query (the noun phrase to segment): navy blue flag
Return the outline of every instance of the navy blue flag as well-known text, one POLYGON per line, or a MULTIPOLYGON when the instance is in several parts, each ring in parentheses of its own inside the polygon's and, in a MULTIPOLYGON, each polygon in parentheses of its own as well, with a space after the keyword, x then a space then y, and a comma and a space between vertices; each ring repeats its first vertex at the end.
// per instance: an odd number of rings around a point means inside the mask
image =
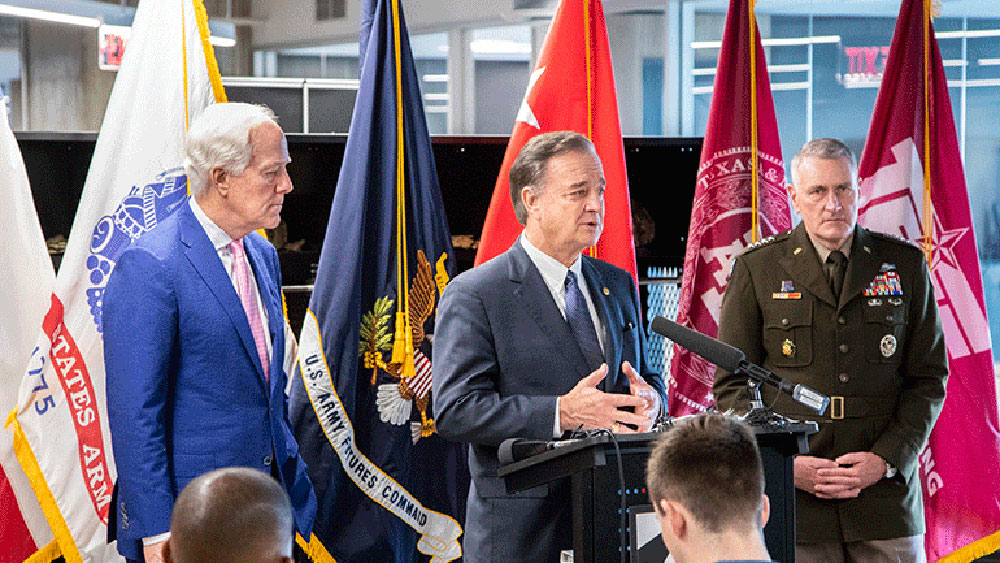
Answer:
POLYGON ((290 418, 320 503, 314 533, 340 563, 382 561, 451 561, 461 556, 460 539, 468 481, 465 446, 446 442, 436 433, 430 408, 432 337, 437 298, 454 272, 453 252, 407 33, 399 0, 365 0, 362 17, 360 86, 312 295, 301 334, 299 360, 290 398, 290 418))

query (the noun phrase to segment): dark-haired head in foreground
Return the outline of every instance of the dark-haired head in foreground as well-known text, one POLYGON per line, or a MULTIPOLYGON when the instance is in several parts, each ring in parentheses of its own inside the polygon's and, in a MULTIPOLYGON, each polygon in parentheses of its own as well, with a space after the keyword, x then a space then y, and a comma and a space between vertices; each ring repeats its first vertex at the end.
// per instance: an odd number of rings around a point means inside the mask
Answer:
POLYGON ((647 482, 650 497, 660 520, 664 542, 677 563, 711 562, 725 560, 770 560, 763 542, 762 529, 769 515, 769 502, 763 492, 764 484, 761 457, 753 434, 746 425, 734 417, 718 414, 700 414, 678 419, 656 444, 647 465, 647 482))
POLYGON ((291 563, 294 525, 292 510, 288 496, 276 481, 263 472, 248 468, 224 468, 202 475, 189 483, 180 494, 174 506, 171 523, 171 533, 166 554, 168 563, 291 563))

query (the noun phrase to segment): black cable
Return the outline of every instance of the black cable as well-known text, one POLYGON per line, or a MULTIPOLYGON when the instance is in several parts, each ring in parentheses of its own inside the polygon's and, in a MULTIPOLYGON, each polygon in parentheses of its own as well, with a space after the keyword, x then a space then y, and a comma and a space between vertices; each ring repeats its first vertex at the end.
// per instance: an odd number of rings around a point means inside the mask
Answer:
POLYGON ((622 456, 616 435, 610 429, 601 429, 602 433, 606 433, 610 438, 614 446, 616 453, 617 466, 619 482, 620 512, 619 527, 620 525, 620 559, 621 563, 628 563, 627 554, 629 544, 626 533, 627 529, 626 492, 622 456))

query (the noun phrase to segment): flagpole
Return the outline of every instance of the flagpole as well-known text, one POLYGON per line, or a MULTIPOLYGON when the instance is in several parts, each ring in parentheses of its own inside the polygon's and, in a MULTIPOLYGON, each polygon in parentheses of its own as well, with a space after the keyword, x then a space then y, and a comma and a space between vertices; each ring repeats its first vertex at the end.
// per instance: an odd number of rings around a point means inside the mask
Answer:
MULTIPOLYGON (((594 112, 593 93, 593 72, 592 55, 593 41, 592 37, 591 0, 582 0, 583 4, 583 17, 585 70, 587 105, 586 117, 587 123, 587 129, 586 134, 587 138, 593 142, 593 116, 594 112)), ((585 251, 591 257, 597 257, 596 243, 585 251)))
POLYGON ((756 56, 756 30, 754 10, 756 0, 749 0, 749 23, 750 75, 751 129, 750 133, 751 141, 751 203, 752 211, 751 238, 752 242, 757 242, 758 238, 758 138, 757 107, 756 56))
POLYGON ((189 123, 190 119, 189 110, 189 96, 187 54, 187 44, 186 31, 184 23, 184 0, 179 1, 180 6, 182 45, 182 65, 183 69, 182 74, 184 98, 185 131, 189 130, 189 123))
POLYGON ((928 264, 931 264, 933 249, 932 245, 933 225, 933 203, 931 199, 931 141, 930 137, 931 85, 932 87, 930 55, 931 51, 930 38, 931 16, 932 12, 930 0, 923 0, 923 40, 924 112, 923 173, 924 201, 924 220, 922 224, 924 241, 924 249, 928 264))
POLYGON ((401 41, 398 0, 391 0, 394 49, 395 96, 396 114, 396 205, 397 227, 396 231, 397 285, 397 309, 394 341, 391 362, 399 365, 400 377, 404 379, 414 375, 412 332, 410 327, 409 316, 408 271, 406 245, 405 152, 402 98, 401 60, 401 41))
POLYGON ((222 82, 217 60, 214 54, 214 48, 210 42, 210 31, 208 25, 208 19, 203 0, 191 0, 193 7, 203 49, 205 61, 214 97, 216 103, 226 103, 228 100, 222 82))

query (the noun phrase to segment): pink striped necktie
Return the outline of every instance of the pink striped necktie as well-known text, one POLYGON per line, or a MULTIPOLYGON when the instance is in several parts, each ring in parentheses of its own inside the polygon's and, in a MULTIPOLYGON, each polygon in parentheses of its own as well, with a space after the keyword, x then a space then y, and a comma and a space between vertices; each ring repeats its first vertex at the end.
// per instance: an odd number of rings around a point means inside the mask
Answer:
POLYGON ((269 365, 264 328, 257 302, 256 288, 251 278, 242 239, 232 241, 229 245, 234 257, 233 270, 239 296, 248 319, 251 330, 262 366, 265 380, 269 382, 269 365))

